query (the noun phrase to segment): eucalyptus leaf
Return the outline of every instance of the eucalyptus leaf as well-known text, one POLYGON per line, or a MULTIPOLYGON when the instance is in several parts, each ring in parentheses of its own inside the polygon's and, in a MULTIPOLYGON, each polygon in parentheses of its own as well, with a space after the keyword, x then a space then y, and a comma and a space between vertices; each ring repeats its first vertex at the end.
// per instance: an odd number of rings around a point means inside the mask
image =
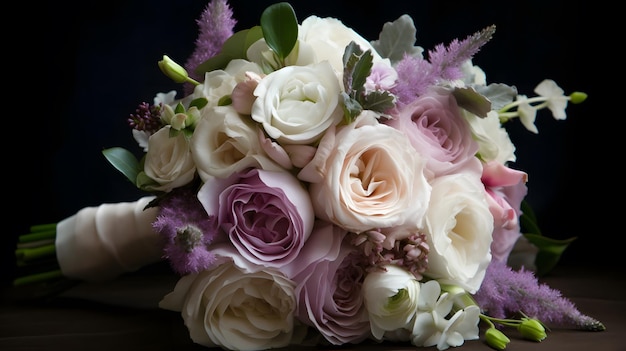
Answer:
POLYGON ((123 148, 119 147, 112 147, 114 148, 104 149, 102 152, 106 159, 119 171, 123 174, 136 186, 137 176, 140 170, 139 163, 134 155, 129 151, 123 148))
POLYGON ((412 18, 408 15, 404 14, 393 22, 388 22, 384 24, 378 40, 370 42, 379 55, 385 58, 389 58, 392 64, 394 64, 403 59, 405 54, 418 58, 423 58, 423 48, 418 46, 414 46, 416 39, 416 29, 412 18))
POLYGON ((261 16, 260 20, 263 36, 267 44, 277 55, 282 62, 289 55, 296 43, 298 34, 298 25, 295 13, 291 5, 287 2, 281 2, 272 5, 265 9, 261 16))
POLYGON ((474 86, 477 92, 486 97, 491 102, 491 106, 493 110, 498 110, 510 103, 514 101, 518 94, 518 92, 515 87, 500 83, 493 83, 486 86, 474 86))
POLYGON ((456 87, 453 92, 453 94, 459 106, 479 117, 487 117, 487 113, 491 110, 491 102, 484 96, 480 94, 472 87, 467 86, 465 87, 456 87))

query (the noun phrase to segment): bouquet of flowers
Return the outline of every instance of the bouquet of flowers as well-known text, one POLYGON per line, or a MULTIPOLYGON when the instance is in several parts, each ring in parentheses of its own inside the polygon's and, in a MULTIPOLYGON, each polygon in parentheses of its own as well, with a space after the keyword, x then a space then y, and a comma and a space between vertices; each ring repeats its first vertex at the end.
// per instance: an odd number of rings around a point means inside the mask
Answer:
POLYGON ((406 15, 384 25, 378 39, 370 42, 337 19, 311 16, 299 21, 290 3, 276 3, 262 12, 258 26, 234 32, 236 21, 227 0, 211 0, 197 21, 200 28, 195 50, 182 66, 166 55, 158 64, 162 72, 181 85, 182 98, 176 90, 157 94, 152 103, 141 103, 128 119, 134 138, 143 152, 141 156, 117 147, 103 150, 108 161, 147 195, 135 201, 88 207, 58 223, 32 227, 32 232, 21 236, 15 256, 22 265, 53 254, 59 269, 25 275, 15 280, 16 286, 60 279, 89 282, 110 280, 156 262, 167 261, 179 279, 172 291, 161 299, 159 308, 180 312, 192 340, 198 344, 232 350, 256 350, 308 344, 337 345, 387 341, 402 342, 443 350, 479 338, 480 324, 485 323, 485 340, 493 349, 506 349, 505 327, 517 328, 526 339, 543 341, 548 326, 603 331, 604 325, 581 312, 557 291, 539 283, 535 274, 551 269, 565 245, 536 234, 532 213, 525 203, 527 173, 510 167, 516 151, 503 124, 517 117, 530 132, 539 133, 534 123, 538 111, 547 109, 556 120, 565 120, 567 103, 581 103, 587 96, 579 91, 567 95, 552 79, 539 82, 531 98, 506 83, 488 83, 484 71, 471 60, 494 35, 495 25, 428 51, 416 45, 414 21, 406 15), (514 248, 529 247, 536 253, 517 265, 512 264, 514 248))

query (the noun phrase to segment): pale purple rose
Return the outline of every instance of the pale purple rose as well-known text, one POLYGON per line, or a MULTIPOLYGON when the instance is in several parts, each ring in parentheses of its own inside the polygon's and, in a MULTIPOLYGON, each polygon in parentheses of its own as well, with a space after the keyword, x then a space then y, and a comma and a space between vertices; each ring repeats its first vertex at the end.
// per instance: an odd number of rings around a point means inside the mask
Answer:
POLYGON ((494 218, 494 225, 493 240, 491 245, 492 255, 493 259, 506 262, 511 251, 521 235, 518 217, 521 215, 520 205, 527 192, 527 174, 522 171, 512 169, 496 161, 492 161, 484 164, 483 169, 482 181, 485 187, 490 210, 494 218))
POLYGON ((301 254, 288 268, 286 276, 296 275, 292 279, 296 284, 295 292, 298 298, 298 305, 295 316, 304 324, 315 327, 329 343, 336 345, 362 342, 370 336, 370 326, 369 321, 363 300, 362 285, 366 274, 365 270, 366 264, 365 257, 346 237, 347 232, 339 227, 328 222, 318 220, 314 229, 301 254))
POLYGON ((429 159, 427 167, 436 176, 469 171, 481 175, 480 162, 475 156, 478 150, 478 143, 472 139, 472 134, 467 121, 462 117, 455 99, 451 94, 441 93, 430 91, 401 109, 396 117, 385 121, 385 123, 407 134, 414 148, 425 157, 429 159))
POLYGON ((234 174, 224 179, 217 178, 207 181, 198 192, 198 198, 209 215, 217 218, 219 228, 225 231, 232 243, 243 257, 252 262, 263 266, 280 268, 293 260, 298 254, 311 233, 314 222, 314 211, 307 190, 291 173, 284 171, 273 171, 251 168, 234 174))

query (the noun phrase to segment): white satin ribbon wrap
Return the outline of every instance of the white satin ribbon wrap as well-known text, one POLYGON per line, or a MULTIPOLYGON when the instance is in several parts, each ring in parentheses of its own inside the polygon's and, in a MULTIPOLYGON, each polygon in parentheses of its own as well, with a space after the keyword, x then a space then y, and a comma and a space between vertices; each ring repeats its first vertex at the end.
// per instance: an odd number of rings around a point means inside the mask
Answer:
POLYGON ((133 202, 123 202, 83 208, 74 215, 65 219, 57 224, 57 234, 55 242, 57 259, 64 276, 89 282, 98 282, 112 279, 123 273, 134 271, 148 264, 154 263, 162 259, 162 245, 160 236, 152 229, 152 223, 156 218, 158 210, 155 206, 145 210, 145 206, 155 197, 147 196, 133 202))

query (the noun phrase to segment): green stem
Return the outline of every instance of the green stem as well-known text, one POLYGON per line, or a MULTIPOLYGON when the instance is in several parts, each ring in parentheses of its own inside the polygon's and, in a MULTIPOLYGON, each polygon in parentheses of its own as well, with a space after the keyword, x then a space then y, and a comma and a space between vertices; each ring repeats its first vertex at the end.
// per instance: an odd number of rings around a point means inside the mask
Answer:
POLYGON ((63 276, 61 270, 55 270, 41 273, 33 274, 17 278, 13 281, 13 285, 16 286, 43 282, 58 278, 62 278, 63 276))
POLYGON ((20 235, 18 239, 20 243, 30 242, 49 239, 54 239, 56 236, 56 231, 57 230, 53 229, 52 230, 40 231, 22 235, 20 235))
POLYGON ((40 258, 54 255, 56 251, 54 243, 38 247, 19 248, 14 251, 18 260, 25 261, 31 261, 40 258))

